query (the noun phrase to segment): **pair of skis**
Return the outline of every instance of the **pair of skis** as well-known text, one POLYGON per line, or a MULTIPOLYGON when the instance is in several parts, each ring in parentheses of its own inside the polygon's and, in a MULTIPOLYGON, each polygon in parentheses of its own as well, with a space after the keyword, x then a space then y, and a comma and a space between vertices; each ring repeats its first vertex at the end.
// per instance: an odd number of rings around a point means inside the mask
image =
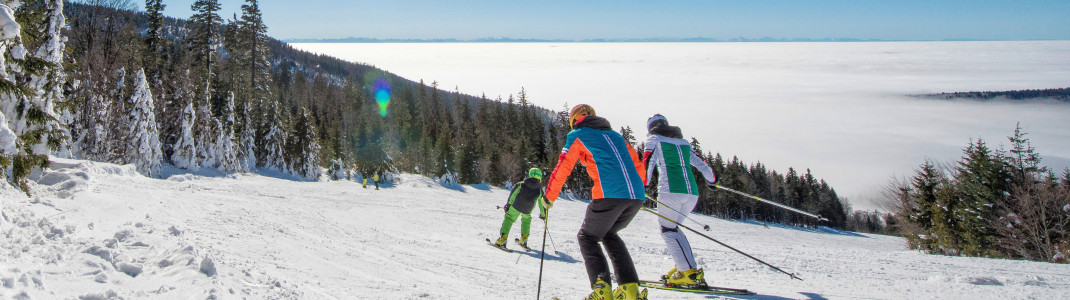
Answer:
POLYGON ((692 287, 691 288, 671 285, 667 284, 664 280, 658 281, 640 280, 639 285, 643 287, 663 290, 685 292, 704 294, 731 295, 753 295, 754 293, 745 289, 740 289, 721 287, 710 286, 692 287))
MULTIPOLYGON (((486 242, 491 246, 500 250, 510 253, 511 253, 515 250, 505 247, 504 245, 500 246, 498 245, 493 241, 488 238, 486 238, 486 242)), ((525 245, 520 243, 519 239, 518 238, 514 238, 514 242, 516 242, 516 244, 521 246, 526 252, 533 252, 533 250, 525 245)))
MULTIPOLYGON (((690 288, 680 287, 668 285, 663 281, 656 281, 642 280, 638 283, 640 287, 672 291, 711 295, 754 295, 754 293, 745 289, 739 289, 720 287, 709 286, 690 288)), ((560 300, 560 298, 552 298, 552 300, 560 300)))

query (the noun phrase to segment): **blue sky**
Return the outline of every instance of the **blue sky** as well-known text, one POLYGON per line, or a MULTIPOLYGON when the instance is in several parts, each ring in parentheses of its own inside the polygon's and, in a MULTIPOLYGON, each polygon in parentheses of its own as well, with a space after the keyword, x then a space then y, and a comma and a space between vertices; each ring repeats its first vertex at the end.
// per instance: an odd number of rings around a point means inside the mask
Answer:
MULTIPOLYGON (((671 38, 704 37, 720 39, 744 38, 755 39, 764 37, 794 39, 847 38, 893 40, 929 40, 962 39, 999 40, 1070 39, 1070 0, 1028 0, 1006 1, 976 0, 903 0, 887 1, 865 0, 812 0, 772 1, 768 0, 702 1, 695 0, 665 1, 644 0, 592 1, 575 0, 516 1, 438 0, 394 1, 388 0, 368 1, 317 0, 289 1, 260 1, 271 36, 282 39, 363 37, 386 39, 472 39, 490 37, 549 39, 584 39, 671 38)), ((165 0, 167 15, 185 18, 192 14, 189 8, 193 0, 165 0)), ((226 18, 240 12, 241 0, 221 0, 223 7, 221 14, 226 18)))

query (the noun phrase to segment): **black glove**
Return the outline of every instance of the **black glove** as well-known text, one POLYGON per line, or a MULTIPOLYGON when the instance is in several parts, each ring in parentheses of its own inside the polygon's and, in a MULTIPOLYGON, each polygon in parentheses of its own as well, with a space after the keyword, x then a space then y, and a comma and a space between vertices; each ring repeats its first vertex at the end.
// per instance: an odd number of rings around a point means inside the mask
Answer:
POLYGON ((720 183, 719 179, 715 179, 715 181, 711 182, 707 182, 707 187, 712 190, 716 190, 718 189, 718 185, 720 185, 720 183))
POLYGON ((511 205, 507 204, 503 207, 503 211, 506 213, 508 213, 509 212, 510 206, 511 205))

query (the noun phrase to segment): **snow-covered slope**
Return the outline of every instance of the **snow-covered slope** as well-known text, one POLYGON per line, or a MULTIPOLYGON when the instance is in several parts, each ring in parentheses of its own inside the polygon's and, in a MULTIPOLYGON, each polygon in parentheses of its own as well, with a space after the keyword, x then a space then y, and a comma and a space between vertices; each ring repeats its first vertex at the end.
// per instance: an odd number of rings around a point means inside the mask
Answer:
MULTIPOLYGON (((534 299, 539 269, 538 253, 506 253, 485 245, 484 237, 496 237, 503 213, 494 207, 504 202, 507 191, 497 188, 445 186, 426 178, 403 174, 397 184, 378 190, 361 188, 357 182, 298 182, 252 174, 211 177, 188 174, 173 175, 164 180, 141 177, 132 165, 122 166, 74 160, 58 160, 49 171, 37 176, 36 196, 27 197, 13 190, 0 188, 4 218, 0 222, 0 298, 57 299, 157 298, 178 299, 534 299)), ((695 215, 693 219, 712 226, 711 236, 802 277, 805 281, 793 280, 714 243, 689 234, 700 264, 705 265, 710 284, 750 289, 758 295, 726 298, 759 299, 1004 299, 1009 298, 1070 299, 1070 268, 1064 265, 1029 262, 925 255, 905 250, 901 238, 825 230, 810 230, 731 221, 695 215)), ((581 299, 589 290, 575 237, 586 202, 561 200, 552 211, 542 287, 543 298, 581 299)), ((623 233, 642 278, 656 278, 671 267, 653 214, 641 213, 623 233)), ((700 295, 651 290, 650 299, 702 299, 700 295)), ((533 225, 531 245, 541 247, 543 228, 539 222, 533 225)), ((520 235, 517 223, 512 235, 520 235)))

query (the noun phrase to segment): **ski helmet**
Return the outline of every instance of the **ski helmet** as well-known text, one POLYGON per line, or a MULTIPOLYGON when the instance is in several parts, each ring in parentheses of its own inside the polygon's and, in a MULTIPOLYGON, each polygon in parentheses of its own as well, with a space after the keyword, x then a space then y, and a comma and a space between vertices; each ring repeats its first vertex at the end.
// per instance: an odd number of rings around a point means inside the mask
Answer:
POLYGON ((570 115, 570 128, 574 128, 575 124, 583 120, 587 116, 596 116, 595 110, 591 106, 584 104, 579 104, 572 108, 570 115))
POLYGON ((667 118, 659 114, 654 115, 648 119, 647 123, 647 127, 648 131, 659 125, 668 125, 667 118))
POLYGON ((543 174, 541 170, 537 168, 530 168, 528 172, 528 177, 536 178, 537 179, 542 180, 543 174))

